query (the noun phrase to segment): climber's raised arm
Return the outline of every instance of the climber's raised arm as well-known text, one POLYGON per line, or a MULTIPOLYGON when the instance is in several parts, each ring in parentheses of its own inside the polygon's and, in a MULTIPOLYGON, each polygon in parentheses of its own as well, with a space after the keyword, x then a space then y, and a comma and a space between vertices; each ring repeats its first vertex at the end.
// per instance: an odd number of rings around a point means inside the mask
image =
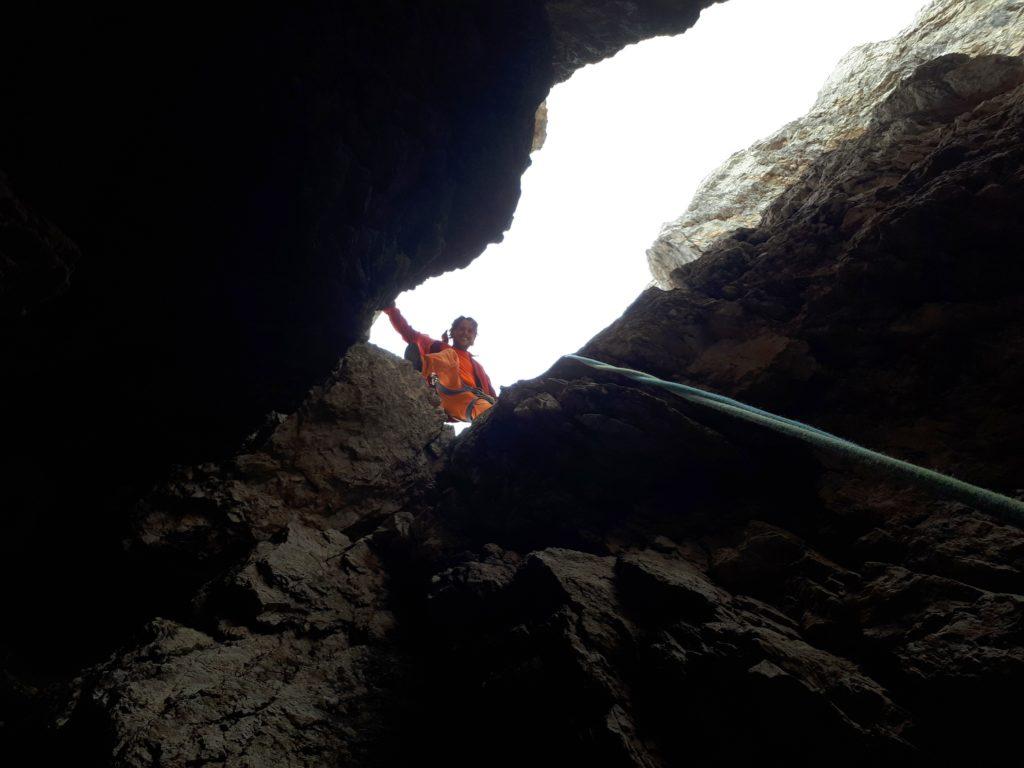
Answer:
POLYGON ((395 306, 390 306, 382 310, 388 317, 393 327, 407 343, 416 345, 421 351, 428 348, 436 341, 428 335, 420 333, 413 329, 395 306))

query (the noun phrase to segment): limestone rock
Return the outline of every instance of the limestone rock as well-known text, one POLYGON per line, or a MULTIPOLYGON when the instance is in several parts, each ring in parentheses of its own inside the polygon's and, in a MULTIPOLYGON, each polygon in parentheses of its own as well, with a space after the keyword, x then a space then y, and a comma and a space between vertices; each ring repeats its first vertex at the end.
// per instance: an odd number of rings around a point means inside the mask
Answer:
POLYGON ((224 463, 180 468, 172 478, 145 498, 137 513, 130 546, 150 556, 161 553, 195 562, 215 559, 282 534, 295 521, 324 530, 369 532, 432 487, 434 469, 453 433, 444 424, 437 397, 406 362, 369 344, 352 347, 326 382, 314 388, 296 414, 271 417, 265 434, 255 433, 243 451, 224 463))
POLYGON ((102 718, 111 737, 93 757, 118 768, 215 763, 232 766, 304 766, 330 759, 351 761, 380 760, 389 748, 378 740, 386 723, 373 698, 381 693, 375 686, 395 671, 397 662, 363 645, 352 645, 340 634, 314 639, 289 634, 256 634, 220 642, 208 635, 162 619, 148 626, 149 640, 97 670, 72 712, 72 718, 102 718), (375 746, 379 749, 370 759, 366 748, 375 746))
POLYGON ((577 69, 610 56, 626 45, 657 35, 674 34, 691 26, 697 20, 702 9, 722 0, 684 0, 680 2, 666 3, 655 0, 603 0, 584 2, 577 0, 545 0, 544 7, 552 35, 554 72, 557 81, 564 80, 577 69))
MULTIPOLYGON (((787 187, 799 180, 818 157, 861 135, 873 121, 888 119, 888 110, 898 108, 892 92, 921 65, 946 54, 957 53, 973 56, 989 54, 1021 55, 1024 51, 1024 8, 1004 0, 935 0, 921 12, 913 24, 894 39, 857 47, 847 54, 827 80, 808 114, 786 125, 775 133, 734 154, 702 182, 682 216, 666 225, 646 255, 657 284, 664 288, 672 284, 670 273, 676 268, 705 254, 713 243, 737 228, 756 226, 765 210, 787 187)), ((945 109, 966 111, 983 96, 957 99, 947 98, 958 88, 972 90, 973 74, 967 69, 932 93, 942 99, 945 109)), ((900 101, 919 99, 912 87, 902 87, 900 101)))
MULTIPOLYGON (((469 744, 457 744, 453 758, 462 765, 478 746, 507 740, 508 717, 531 736, 509 744, 494 764, 513 765, 540 744, 554 760, 577 758, 609 765, 654 766, 677 764, 684 758, 735 763, 751 759, 817 759, 824 755, 851 766, 868 754, 887 761, 911 754, 900 735, 906 718, 884 689, 848 662, 805 644, 787 619, 754 599, 732 597, 679 555, 641 549, 617 559, 564 549, 546 549, 529 555, 516 574, 493 598, 503 609, 484 625, 439 622, 431 629, 444 638, 435 675, 449 686, 444 699, 445 721, 453 714, 471 727, 469 744)), ((449 732, 441 720, 429 726, 449 732)))
POLYGON ((538 108, 535 118, 534 134, 531 149, 531 153, 537 151, 543 148, 547 135, 548 113, 547 105, 545 100, 538 108))
MULTIPOLYGON (((1024 334, 1018 319, 1020 263, 1007 246, 1021 236, 1011 200, 1020 192, 1021 147, 1015 137, 1022 126, 1021 60, 989 55, 974 60, 944 55, 902 81, 913 94, 923 89, 959 105, 964 97, 940 84, 985 72, 974 108, 955 117, 937 101, 910 117, 874 123, 858 137, 821 156, 764 213, 762 226, 721 239, 704 257, 674 272, 675 291, 647 290, 620 320, 586 346, 585 354, 740 397, 880 449, 891 451, 1015 492, 1020 474, 1019 424, 1009 408, 1005 419, 977 422, 982 403, 1001 402, 1024 374, 1016 356, 1024 334), (887 357, 896 346, 902 351, 898 366, 887 357), (885 393, 884 399, 863 399, 867 392, 885 393), (981 328, 999 329, 989 336, 981 328)), ((918 100, 896 91, 892 102, 918 100)))
POLYGON ((86 671, 74 687, 73 697, 57 735, 75 751, 87 744, 98 760, 116 766, 183 765, 206 761, 232 765, 310 765, 336 759, 362 764, 388 764, 401 746, 392 740, 403 703, 394 686, 408 685, 406 654, 396 645, 390 578, 376 531, 397 514, 420 509, 432 486, 437 461, 451 435, 435 396, 407 363, 368 344, 353 347, 326 383, 313 389, 298 413, 270 419, 267 434, 253 434, 245 450, 225 464, 187 470, 148 497, 136 521, 132 547, 151 562, 154 577, 177 582, 163 587, 190 603, 177 620, 158 618, 109 660, 86 671))

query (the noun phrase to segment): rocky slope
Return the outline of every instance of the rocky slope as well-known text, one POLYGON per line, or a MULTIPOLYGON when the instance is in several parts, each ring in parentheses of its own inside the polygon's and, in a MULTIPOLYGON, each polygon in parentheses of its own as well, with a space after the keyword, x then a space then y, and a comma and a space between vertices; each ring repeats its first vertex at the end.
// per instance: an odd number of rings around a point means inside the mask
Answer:
MULTIPOLYGON (((795 445, 645 388, 565 362, 543 378, 507 392, 486 420, 454 445, 439 514, 447 532, 473 553, 435 577, 431 634, 442 636, 437 684, 452 692, 444 702, 482 734, 463 756, 497 742, 522 762, 543 744, 553 763, 578 759, 612 765, 744 764, 757 761, 797 764, 955 764, 997 761, 1015 738, 1005 698, 1024 678, 1024 532, 1016 525, 795 445), (535 735, 514 746, 512 732, 535 735)), ((723 392, 1013 495, 1024 496, 1024 425, 1016 399, 1024 381, 1019 206, 1024 196, 1024 63, 1019 57, 951 55, 922 64, 877 108, 870 129, 821 157, 769 208, 760 227, 738 231, 674 274, 675 290, 650 289, 582 353, 723 392)))
POLYGON ((433 487, 438 463, 451 436, 436 398, 406 362, 366 344, 352 347, 327 382, 311 391, 298 413, 273 419, 228 463, 181 469, 136 508, 129 548, 145 565, 153 595, 163 594, 163 614, 142 628, 134 644, 84 676, 68 703, 56 748, 99 764, 126 765, 310 765, 342 758, 354 765, 384 764, 395 754, 396 719, 406 706, 400 691, 407 654, 397 643, 391 580, 381 560, 380 525, 389 530, 421 510, 433 487))
MULTIPOLYGON (((808 114, 782 127, 779 131, 736 153, 702 182, 682 216, 666 225, 647 254, 654 279, 663 288, 671 286, 670 272, 701 255, 718 239, 739 227, 756 227, 763 213, 775 198, 804 175, 817 158, 867 130, 875 114, 875 106, 887 99, 900 82, 921 64, 948 53, 1021 55, 1024 51, 1024 6, 999 0, 936 0, 922 10, 916 22, 894 39, 856 47, 842 59, 825 84, 808 114)), ((936 85, 954 92, 962 85, 958 80, 936 85)))

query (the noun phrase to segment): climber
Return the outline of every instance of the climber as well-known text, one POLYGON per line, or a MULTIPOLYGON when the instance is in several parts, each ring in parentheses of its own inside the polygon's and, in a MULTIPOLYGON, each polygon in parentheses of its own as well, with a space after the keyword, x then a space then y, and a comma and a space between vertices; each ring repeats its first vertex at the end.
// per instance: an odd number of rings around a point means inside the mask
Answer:
POLYGON ((421 371, 424 377, 438 393, 445 411, 451 421, 472 421, 493 405, 497 396, 485 371, 468 350, 475 341, 477 334, 477 322, 472 318, 461 316, 454 320, 449 331, 444 332, 440 340, 436 340, 425 334, 415 331, 404 318, 396 307, 390 306, 383 310, 388 316, 392 325, 407 343, 416 347, 422 364, 421 371))

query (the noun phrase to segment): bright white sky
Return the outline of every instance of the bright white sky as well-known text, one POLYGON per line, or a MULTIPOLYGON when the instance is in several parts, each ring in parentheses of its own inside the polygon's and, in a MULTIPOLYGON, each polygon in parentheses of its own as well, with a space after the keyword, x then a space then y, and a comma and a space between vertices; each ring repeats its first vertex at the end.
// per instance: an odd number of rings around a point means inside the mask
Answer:
MULTIPOLYGON (((547 141, 522 179, 522 197, 504 242, 490 247, 466 269, 444 274, 399 297, 396 303, 413 327, 438 339, 455 316, 470 315, 479 322, 479 335, 473 351, 498 387, 543 374, 562 353, 574 352, 622 313, 651 280, 645 254, 664 223, 681 215, 700 181, 732 154, 805 113, 839 58, 857 44, 890 38, 910 23, 928 0, 731 0, 705 10, 697 24, 680 36, 654 39, 629 47, 611 59, 582 69, 550 93, 547 141)), ((382 314, 371 331, 371 342, 402 356, 405 345, 382 314)))

